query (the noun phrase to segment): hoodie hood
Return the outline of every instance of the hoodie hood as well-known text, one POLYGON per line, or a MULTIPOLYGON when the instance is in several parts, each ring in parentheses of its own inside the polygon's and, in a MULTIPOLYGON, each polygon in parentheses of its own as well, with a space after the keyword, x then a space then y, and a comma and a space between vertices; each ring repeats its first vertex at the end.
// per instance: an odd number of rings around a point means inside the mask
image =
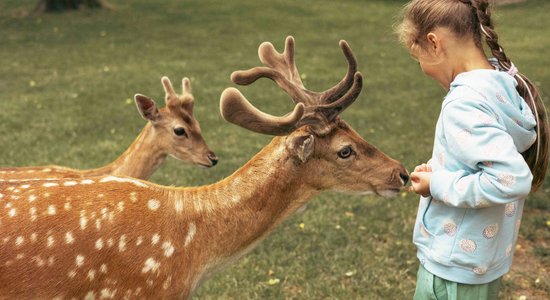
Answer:
POLYGON ((536 141, 536 121, 533 113, 525 101, 519 94, 516 89, 517 83, 516 79, 504 71, 481 69, 462 73, 456 76, 450 86, 449 95, 454 94, 453 90, 461 90, 460 94, 469 90, 477 95, 473 96, 477 98, 481 95, 484 102, 494 111, 496 120, 507 129, 506 130, 512 137, 517 150, 521 153, 527 150, 536 141))

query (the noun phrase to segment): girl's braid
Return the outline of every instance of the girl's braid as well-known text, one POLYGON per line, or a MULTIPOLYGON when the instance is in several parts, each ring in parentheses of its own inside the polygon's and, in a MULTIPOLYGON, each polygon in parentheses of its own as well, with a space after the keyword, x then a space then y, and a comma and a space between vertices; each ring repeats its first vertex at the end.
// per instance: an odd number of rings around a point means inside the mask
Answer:
POLYGON ((485 0, 472 0, 471 5, 476 9, 476 13, 480 24, 480 29, 481 33, 484 37, 494 57, 498 60, 499 64, 505 71, 509 71, 512 67, 512 64, 509 58, 505 54, 504 50, 498 42, 498 35, 494 29, 494 27, 491 16, 491 12, 489 8, 489 3, 485 0))

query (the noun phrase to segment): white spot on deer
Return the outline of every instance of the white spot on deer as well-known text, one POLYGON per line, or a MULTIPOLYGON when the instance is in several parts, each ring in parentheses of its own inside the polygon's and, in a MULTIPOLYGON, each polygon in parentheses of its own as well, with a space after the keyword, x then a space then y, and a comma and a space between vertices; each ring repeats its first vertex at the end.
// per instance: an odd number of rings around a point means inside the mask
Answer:
POLYGON ((37 266, 40 267, 44 265, 45 264, 43 259, 39 256, 41 255, 39 255, 32 257, 31 260, 32 261, 36 262, 37 266))
POLYGON ((79 221, 80 227, 83 231, 86 228, 88 220, 86 216, 86 214, 85 210, 82 210, 80 213, 80 219, 79 221))
POLYGON ((175 209, 177 213, 181 213, 183 210, 183 200, 179 199, 177 201, 176 199, 174 206, 175 204, 175 209))
POLYGON ((94 281, 92 280, 96 277, 95 276, 96 271, 93 269, 89 270, 89 271, 87 275, 87 279, 88 277, 89 281, 94 281))
POLYGON ((76 276, 76 270, 72 270, 68 272, 68 277, 72 279, 73 278, 76 276))
POLYGON ((157 199, 152 199, 148 201, 148 208, 153 211, 159 210, 158 209, 160 206, 160 201, 156 200, 157 199))
POLYGON ((55 257, 54 256, 50 256, 48 259, 48 266, 50 266, 50 267, 54 265, 55 261, 55 257))
POLYGON ((196 232, 196 226, 194 223, 190 223, 189 226, 187 236, 186 235, 184 246, 188 246, 191 242, 193 239, 196 232))
POLYGON ((69 211, 72 207, 70 202, 66 202, 64 205, 64 209, 68 211, 68 209, 69 211))
POLYGON ((50 193, 46 192, 42 195, 46 198, 48 198, 50 195, 50 193))
POLYGON ((85 296, 84 300, 95 300, 95 292, 93 291, 89 291, 85 296))
POLYGON ((99 181, 102 183, 111 182, 122 182, 131 183, 137 186, 144 187, 148 187, 147 185, 140 181, 135 179, 130 178, 126 178, 113 176, 108 176, 103 178, 99 181))
POLYGON ((84 179, 86 180, 83 180, 79 183, 86 185, 92 184, 95 183, 94 181, 89 179, 84 179))
POLYGON ((20 246, 24 243, 24 239, 25 240, 23 236, 18 236, 15 241, 15 245, 19 247, 20 246))
POLYGON ((53 235, 52 237, 51 235, 47 237, 47 247, 50 248, 54 245, 55 241, 53 235))
POLYGON ((160 239, 160 235, 156 233, 152 236, 152 237, 151 241, 152 245, 156 245, 159 241, 160 239))
POLYGON ((8 202, 5 207, 5 208, 10 209, 8 208, 12 208, 13 204, 10 202, 8 202))
POLYGON ((71 231, 67 232, 66 232, 65 236, 65 240, 66 244, 72 244, 74 241, 74 237, 71 231))
POLYGON ((50 215, 55 215, 56 213, 56 209, 55 205, 49 205, 48 207, 47 214, 50 215))
POLYGON ((152 272, 156 272, 159 268, 160 267, 160 263, 155 261, 152 257, 150 257, 145 261, 144 266, 142 269, 142 273, 152 272))
POLYGON ((101 193, 96 196, 99 198, 103 198, 104 196, 105 195, 101 193))
POLYGON ((43 187, 50 187, 59 186, 59 184, 57 183, 53 183, 47 182, 49 183, 45 183, 44 182, 43 187))
POLYGON ((37 234, 34 232, 33 232, 30 237, 31 243, 32 243, 36 242, 37 238, 37 234))
POLYGON ((98 250, 101 250, 103 248, 104 242, 103 244, 103 240, 102 238, 98 238, 100 239, 96 240, 95 244, 95 248, 98 250))
POLYGON ((100 272, 106 274, 108 270, 106 264, 102 264, 100 267, 100 272))
POLYGON ((12 191, 16 188, 12 186, 11 186, 7 188, 5 188, 9 191, 12 191))
POLYGON ((163 285, 163 289, 166 290, 170 287, 171 283, 171 281, 172 277, 170 276, 169 275, 165 281, 164 281, 163 285))
POLYGON ((18 255, 17 253, 16 259, 19 260, 23 259, 25 256, 25 254, 23 253, 19 253, 18 255))
POLYGON ((30 207, 29 212, 31 216, 31 221, 35 221, 37 218, 36 211, 38 210, 34 207, 30 207))
POLYGON ((126 250, 126 237, 125 235, 121 235, 121 238, 120 236, 118 247, 120 252, 122 252, 126 250))
POLYGON ((130 198, 131 202, 135 203, 135 201, 136 203, 138 199, 137 198, 137 193, 135 192, 131 192, 130 194, 130 198))
POLYGON ((142 244, 143 240, 143 238, 144 237, 140 236, 136 239, 136 246, 140 246, 138 245, 142 244))
POLYGON ((111 238, 110 237, 107 241, 107 243, 108 247, 112 247, 114 244, 114 240, 111 238))
POLYGON ((40 170, 43 172, 50 172, 53 170, 50 168, 46 168, 44 169, 40 170))
POLYGON ((4 237, 3 242, 3 244, 6 244, 8 242, 10 242, 8 241, 12 238, 8 236, 9 237, 4 237))
POLYGON ((77 267, 81 267, 83 265, 84 261, 84 256, 79 254, 79 255, 76 256, 75 262, 77 267))
POLYGON ((99 230, 101 229, 101 223, 100 219, 96 219, 95 224, 96 229, 99 230))
POLYGON ((13 209, 10 209, 8 213, 9 217, 15 217, 17 215, 17 211, 16 208, 11 208, 13 209))
POLYGON ((164 251, 164 256, 169 257, 174 253, 175 249, 170 241, 167 241, 162 244, 162 248, 164 251))
POLYGON ((0 194, 0 199, 3 199, 5 195, 1 193, 0 194))
POLYGON ((12 195, 9 197, 13 200, 17 200, 21 198, 21 197, 16 195, 12 195))
POLYGON ((124 201, 120 201, 117 206, 117 208, 121 213, 124 209, 124 201))
POLYGON ((100 299, 104 299, 108 298, 109 299, 113 299, 115 295, 116 291, 116 290, 113 291, 109 289, 105 288, 101 290, 100 299))
POLYGON ((78 182, 76 181, 67 181, 62 185, 67 186, 74 186, 78 184, 78 182))
POLYGON ((36 200, 38 198, 34 195, 30 195, 28 198, 29 202, 32 202, 36 200))

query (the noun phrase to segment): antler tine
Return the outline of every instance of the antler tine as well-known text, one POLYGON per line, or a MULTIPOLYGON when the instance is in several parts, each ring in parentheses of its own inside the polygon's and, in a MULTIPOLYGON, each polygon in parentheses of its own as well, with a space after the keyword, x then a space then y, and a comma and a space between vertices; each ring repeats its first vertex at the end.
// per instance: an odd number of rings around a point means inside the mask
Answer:
POLYGON ((283 53, 279 53, 270 42, 264 42, 259 46, 258 53, 260 60, 266 67, 257 67, 242 71, 236 71, 232 73, 231 80, 235 83, 241 85, 247 85, 253 83, 258 79, 264 77, 268 78, 274 81, 285 91, 291 96, 295 103, 304 103, 309 106, 313 105, 317 102, 311 98, 311 93, 305 89, 301 80, 294 61, 294 40, 290 35, 285 42, 285 48, 283 53))
POLYGON ((162 84, 163 84, 166 95, 176 95, 175 91, 173 88, 172 84, 170 80, 167 76, 163 76, 161 79, 162 84))
POLYGON ((292 112, 282 117, 273 116, 260 111, 256 108, 235 88, 226 88, 222 93, 220 100, 220 111, 224 119, 230 122, 255 132, 272 135, 287 135, 296 129, 296 125, 300 120, 304 113, 304 104, 298 103, 292 112))
POLYGON ((285 78, 302 88, 304 87, 295 63, 295 57, 294 53, 295 45, 295 41, 292 36, 288 36, 285 40, 285 44, 283 53, 279 53, 270 42, 265 42, 261 44, 258 50, 258 55, 262 63, 267 66, 277 70, 283 74, 285 78))
POLYGON ((345 40, 340 40, 339 44, 348 62, 348 70, 345 76, 338 84, 331 88, 323 92, 321 98, 321 103, 330 103, 337 100, 348 91, 354 82, 354 75, 357 71, 357 61, 349 45, 345 40))
POLYGON ((334 102, 318 106, 319 110, 323 111, 328 121, 332 121, 343 111, 355 101, 359 95, 362 89, 362 76, 360 72, 356 72, 352 78, 352 84, 348 91, 344 95, 334 102))
POLYGON ((182 93, 185 94, 191 94, 192 92, 192 91, 189 78, 185 77, 182 80, 182 93))

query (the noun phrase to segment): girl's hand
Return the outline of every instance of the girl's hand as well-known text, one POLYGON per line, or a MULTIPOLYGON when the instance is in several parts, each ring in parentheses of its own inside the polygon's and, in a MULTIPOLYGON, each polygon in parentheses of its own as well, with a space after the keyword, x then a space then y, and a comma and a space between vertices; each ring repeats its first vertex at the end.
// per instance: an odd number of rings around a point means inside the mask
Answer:
POLYGON ((426 163, 416 166, 413 172, 432 172, 432 169, 430 164, 429 163, 427 164, 426 163))
POLYGON ((424 164, 416 167, 414 171, 410 174, 411 184, 409 188, 409 192, 414 192, 424 197, 430 196, 430 181, 432 173, 431 166, 424 164))

